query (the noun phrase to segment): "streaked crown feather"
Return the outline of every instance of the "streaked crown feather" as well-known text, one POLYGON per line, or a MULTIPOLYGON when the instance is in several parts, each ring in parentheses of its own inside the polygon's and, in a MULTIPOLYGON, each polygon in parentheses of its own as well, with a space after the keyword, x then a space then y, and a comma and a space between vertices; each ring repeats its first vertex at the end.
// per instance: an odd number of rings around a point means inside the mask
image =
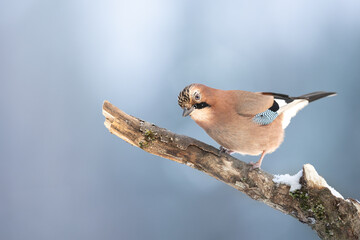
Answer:
POLYGON ((178 99, 178 103, 181 108, 183 108, 190 103, 190 88, 195 84, 193 84, 186 86, 179 94, 178 99))

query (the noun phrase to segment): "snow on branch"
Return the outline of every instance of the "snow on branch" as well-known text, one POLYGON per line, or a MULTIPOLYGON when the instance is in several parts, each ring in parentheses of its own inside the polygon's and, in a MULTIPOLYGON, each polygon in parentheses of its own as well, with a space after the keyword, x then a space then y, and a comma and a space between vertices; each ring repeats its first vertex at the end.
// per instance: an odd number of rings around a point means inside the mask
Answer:
POLYGON ((262 202, 275 209, 292 216, 313 228, 322 239, 360 239, 360 205, 358 201, 350 198, 345 200, 338 192, 327 184, 324 178, 319 175, 311 164, 305 164, 302 170, 293 176, 288 175, 278 175, 274 176, 261 170, 251 170, 251 166, 242 161, 220 151, 213 147, 190 137, 176 134, 152 124, 129 115, 120 110, 106 100, 103 105, 103 114, 106 118, 104 123, 111 133, 131 144, 152 154, 184 164, 201 171, 219 180, 244 193, 253 199, 262 202))

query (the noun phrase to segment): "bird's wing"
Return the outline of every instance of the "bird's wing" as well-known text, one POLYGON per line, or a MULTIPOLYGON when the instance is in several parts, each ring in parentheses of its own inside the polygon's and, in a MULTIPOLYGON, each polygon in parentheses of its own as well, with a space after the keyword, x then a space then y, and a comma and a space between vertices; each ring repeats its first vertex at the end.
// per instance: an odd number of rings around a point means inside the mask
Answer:
POLYGON ((278 109, 276 110, 276 114, 279 115, 283 113, 282 125, 284 130, 289 124, 291 119, 292 118, 296 115, 298 111, 305 107, 309 102, 309 99, 306 98, 305 95, 300 97, 291 97, 287 95, 283 94, 267 92, 263 92, 262 94, 265 95, 269 95, 274 97, 274 104, 278 104, 278 109))
POLYGON ((261 93, 257 93, 237 90, 235 91, 230 91, 232 95, 231 99, 232 103, 230 104, 234 104, 235 110, 238 114, 244 116, 248 117, 252 117, 259 113, 263 112, 270 108, 273 104, 274 101, 274 97, 269 95, 264 95, 261 93))
POLYGON ((299 110, 303 108, 311 102, 328 96, 333 96, 337 94, 335 92, 331 92, 317 91, 319 92, 314 92, 299 96, 300 97, 291 97, 287 95, 283 94, 274 93, 268 92, 264 92, 261 94, 270 96, 269 95, 274 97, 274 105, 276 101, 276 103, 279 107, 279 108, 276 112, 278 115, 283 114, 282 125, 284 130, 289 124, 291 119, 291 118, 295 116, 299 110))
POLYGON ((289 125, 290 121, 297 113, 297 112, 303 108, 311 102, 327 96, 333 96, 337 94, 334 92, 326 92, 320 91, 307 94, 297 97, 291 97, 287 95, 283 94, 268 92, 263 92, 255 93, 242 91, 238 91, 237 94, 238 98, 237 107, 236 107, 238 114, 246 116, 253 116, 252 120, 256 123, 262 125, 267 125, 273 122, 279 115, 283 114, 282 120, 282 124, 283 130, 289 125))
POLYGON ((285 95, 279 94, 274 94, 258 92, 234 91, 236 95, 237 100, 236 105, 236 110, 239 115, 251 118, 253 122, 262 125, 267 125, 271 123, 280 115, 279 111, 281 105, 282 107, 289 97, 285 95))

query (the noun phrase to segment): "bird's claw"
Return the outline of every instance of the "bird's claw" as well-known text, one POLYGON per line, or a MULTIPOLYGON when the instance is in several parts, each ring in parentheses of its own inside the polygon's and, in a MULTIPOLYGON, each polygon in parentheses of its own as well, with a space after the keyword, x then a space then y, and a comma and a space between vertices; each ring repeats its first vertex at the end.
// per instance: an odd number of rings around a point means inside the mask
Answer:
POLYGON ((251 162, 248 164, 252 165, 251 170, 260 169, 261 169, 260 166, 262 165, 258 162, 254 163, 255 162, 251 162))
POLYGON ((220 146, 219 150, 220 150, 221 153, 225 153, 230 155, 231 154, 235 152, 233 151, 232 151, 223 147, 224 146, 220 146))

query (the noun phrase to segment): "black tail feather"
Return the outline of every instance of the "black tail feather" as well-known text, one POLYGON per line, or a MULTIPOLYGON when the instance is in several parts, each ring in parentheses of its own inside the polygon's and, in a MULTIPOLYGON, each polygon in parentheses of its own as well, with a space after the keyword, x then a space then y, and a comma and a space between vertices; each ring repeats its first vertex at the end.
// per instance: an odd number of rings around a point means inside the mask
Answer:
POLYGON ((313 102, 314 101, 328 96, 335 95, 336 95, 336 92, 329 92, 319 91, 317 92, 310 93, 297 97, 293 97, 293 99, 305 99, 309 101, 309 102, 313 102))
POLYGON ((261 92, 263 93, 261 94, 274 96, 275 99, 281 99, 286 101, 286 103, 289 103, 296 99, 305 99, 309 101, 310 102, 323 98, 329 96, 336 95, 336 92, 332 92, 316 91, 318 92, 314 92, 302 95, 298 97, 291 97, 287 95, 283 94, 276 93, 270 92, 261 92))

